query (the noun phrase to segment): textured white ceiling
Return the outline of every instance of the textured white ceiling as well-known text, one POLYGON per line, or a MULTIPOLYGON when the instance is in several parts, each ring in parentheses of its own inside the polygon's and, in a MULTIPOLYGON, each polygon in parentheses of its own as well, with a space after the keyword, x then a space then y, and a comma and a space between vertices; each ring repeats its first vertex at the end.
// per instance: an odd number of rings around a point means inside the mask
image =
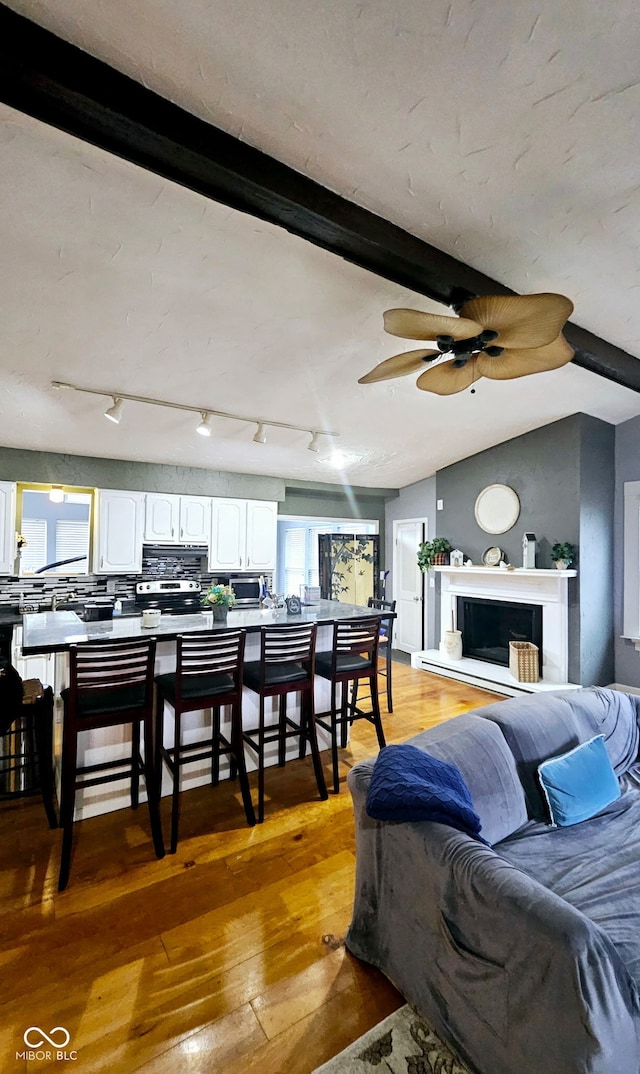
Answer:
MULTIPOLYGON (((631 2, 547 4, 543 11, 510 0, 442 2, 338 0, 319 5, 303 0, 248 0, 241 7, 216 0, 104 0, 14 0, 8 5, 194 112, 519 291, 558 290, 573 298, 576 322, 640 357, 640 269, 636 258, 640 202, 637 168, 639 80, 637 76, 638 24, 631 2)), ((580 409, 615 422, 640 412, 640 396, 575 367, 508 383, 481 382, 476 393, 442 399, 416 391, 410 378, 364 388, 355 381, 377 361, 403 347, 381 331, 381 312, 390 305, 435 306, 262 222, 226 209, 5 108, 1 113, 3 233, 0 251, 2 438, 4 444, 328 480, 340 477, 306 449, 307 436, 274 432, 265 446, 251 443, 254 427, 220 422, 211 443, 192 436, 193 417, 130 404, 119 428, 99 419, 101 400, 49 390, 53 378, 340 431, 339 448, 355 458, 347 477, 362 485, 404 485, 479 449, 580 409)))

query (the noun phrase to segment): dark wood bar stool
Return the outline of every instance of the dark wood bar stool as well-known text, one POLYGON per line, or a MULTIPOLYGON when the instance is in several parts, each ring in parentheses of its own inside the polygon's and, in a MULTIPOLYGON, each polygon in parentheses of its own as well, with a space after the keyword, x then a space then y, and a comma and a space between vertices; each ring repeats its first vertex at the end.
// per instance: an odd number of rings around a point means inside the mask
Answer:
POLYGON ((153 679, 156 642, 152 637, 144 640, 70 646, 70 686, 61 692, 64 705, 61 794, 61 825, 63 829, 62 853, 58 887, 61 892, 68 884, 72 847, 75 797, 77 789, 129 778, 130 783, 131 807, 137 809, 139 797, 139 780, 141 772, 145 780, 151 828, 156 857, 162 858, 165 853, 160 819, 154 767, 153 736, 153 679), (132 743, 131 756, 119 761, 110 761, 78 767, 77 757, 78 735, 82 731, 130 724, 132 743), (144 727, 144 759, 140 752, 140 722, 144 727))
POLYGON ((243 732, 244 741, 258 754, 258 822, 264 821, 264 764, 265 746, 272 742, 278 742, 278 765, 284 766, 286 759, 286 742, 291 737, 299 738, 299 758, 305 757, 307 741, 310 745, 317 786, 321 800, 326 800, 328 796, 318 748, 314 714, 314 669, 315 663, 316 623, 295 625, 265 626, 261 628, 261 659, 245 664, 243 679, 245 685, 259 695, 259 726, 243 732), (265 701, 266 697, 279 697, 279 719, 276 725, 265 726, 265 701), (287 714, 287 695, 293 692, 300 693, 300 724, 295 723, 287 714))
MULTIPOLYGON (((391 656, 394 618, 380 617, 381 624, 379 640, 378 665, 378 676, 386 680, 387 711, 393 713, 392 682, 392 663, 391 656), (383 656, 383 663, 379 658, 383 656)), ((372 609, 394 613, 396 608, 396 600, 390 601, 374 598, 368 598, 368 607, 372 609)), ((352 687, 351 706, 353 711, 357 708, 358 689, 359 681, 355 680, 352 687)))
POLYGON ((10 670, 14 676, 15 695, 12 699, 2 698, 3 704, 0 716, 0 800, 25 796, 41 792, 49 828, 57 828, 56 798, 53 775, 53 692, 51 686, 44 686, 37 678, 21 681, 13 668, 6 669, 0 665, 0 676, 7 675, 10 670))
POLYGON ((365 719, 375 726, 379 747, 383 748, 386 744, 381 720, 377 684, 380 619, 376 617, 339 620, 334 623, 332 651, 316 654, 316 674, 331 681, 331 709, 316 716, 316 722, 331 735, 334 793, 339 793, 338 746, 338 730, 340 730, 340 745, 343 749, 347 744, 348 727, 357 719, 365 719), (371 712, 351 711, 348 693, 348 683, 368 678, 372 708, 371 712), (340 706, 337 700, 338 685, 340 685, 340 706))
POLYGON ((178 841, 180 789, 180 770, 185 764, 211 759, 211 785, 218 786, 220 755, 229 755, 231 779, 238 774, 247 822, 251 827, 256 823, 245 762, 242 735, 242 679, 246 633, 242 630, 203 632, 178 637, 176 672, 156 676, 157 697, 156 720, 156 768, 160 793, 162 760, 166 763, 172 779, 172 815, 170 851, 175 854, 178 841), (208 737, 188 744, 182 743, 181 714, 201 709, 211 709, 211 732, 208 737), (174 744, 170 749, 163 745, 165 701, 172 706, 174 713, 174 744), (231 706, 231 726, 230 741, 220 732, 222 706, 231 706))

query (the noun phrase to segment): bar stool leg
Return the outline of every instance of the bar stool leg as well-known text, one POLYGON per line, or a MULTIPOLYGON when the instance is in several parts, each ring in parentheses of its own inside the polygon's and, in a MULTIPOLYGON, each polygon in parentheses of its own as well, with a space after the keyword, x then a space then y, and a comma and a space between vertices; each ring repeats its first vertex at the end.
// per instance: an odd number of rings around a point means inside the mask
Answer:
POLYGON ((55 791, 53 775, 53 692, 51 687, 46 687, 42 700, 36 702, 34 709, 35 737, 39 761, 40 779, 43 801, 49 827, 53 829, 58 828, 58 820, 55 807, 55 791))
MULTIPOLYGON (((162 859, 165 855, 165 850, 159 808, 159 796, 157 787, 154 757, 153 710, 149 710, 144 718, 144 755, 143 768, 149 813, 150 823, 156 857, 162 859)), ((138 731, 139 739, 139 725, 136 720, 138 731)))
POLYGON ((264 740, 265 736, 264 711, 264 697, 260 694, 259 717, 258 744, 258 823, 264 822, 264 752, 265 744, 264 740))
POLYGON ((137 809, 139 804, 139 779, 141 758, 140 755, 140 725, 139 720, 134 720, 132 724, 131 772, 131 803, 132 809, 137 809))
POLYGON ((341 702, 340 725, 340 746, 342 749, 346 748, 348 740, 348 728, 349 724, 348 705, 348 683, 343 681, 341 688, 341 702))
POLYGON ((237 702, 232 707, 231 743, 233 752, 231 756, 237 768, 245 813, 248 825, 255 826, 256 818, 253 806, 244 753, 244 745, 242 737, 242 725, 241 702, 237 702))
MULTIPOLYGON (((232 781, 235 781, 238 775, 238 770, 239 764, 237 758, 238 757, 237 744, 234 744, 234 737, 236 730, 235 705, 230 705, 231 713, 231 728, 230 732, 231 750, 229 757, 229 776, 232 781)), ((241 721, 241 715, 240 718, 240 747, 242 750, 241 721)), ((220 723, 217 728, 220 730, 220 723)))
POLYGON ((172 793, 171 834, 170 853, 175 853, 177 848, 179 823, 180 803, 180 758, 181 736, 181 714, 176 710, 174 717, 174 741, 172 763, 172 776, 173 780, 172 793))
POLYGON ((212 719, 212 755, 211 778, 212 785, 216 787, 219 783, 220 752, 221 717, 220 706, 213 706, 211 715, 212 719))
POLYGON ((337 696, 336 698, 337 686, 336 681, 332 679, 331 686, 330 717, 331 723, 331 739, 332 761, 333 789, 333 793, 337 794, 339 791, 338 749, 338 727, 339 719, 336 706, 337 696))
POLYGON ((284 767, 286 762, 286 716, 287 694, 281 694, 279 700, 278 746, 278 767, 284 767))
POLYGON ((304 720, 305 732, 309 739, 314 770, 320 798, 323 801, 328 799, 328 793, 324 776, 318 743, 315 720, 314 703, 313 682, 309 689, 302 692, 301 699, 301 725, 304 720))
POLYGON ((392 690, 392 668, 391 651, 387 645, 385 660, 386 679, 387 691, 387 708, 389 713, 393 713, 392 690))
POLYGON ((162 784, 164 767, 162 750, 164 742, 164 697, 158 689, 156 695, 154 739, 154 767, 156 779, 156 789, 159 802, 162 795, 162 784))
POLYGON ((380 750, 386 746, 386 742, 381 719, 379 699, 374 676, 370 679, 371 689, 373 722, 375 726, 379 746, 380 750))
POLYGON ((76 784, 77 748, 77 734, 65 727, 64 731, 61 773, 61 806, 60 825, 63 830, 61 857, 58 885, 58 890, 63 891, 66 887, 68 882, 70 869, 73 837, 73 826, 76 784))

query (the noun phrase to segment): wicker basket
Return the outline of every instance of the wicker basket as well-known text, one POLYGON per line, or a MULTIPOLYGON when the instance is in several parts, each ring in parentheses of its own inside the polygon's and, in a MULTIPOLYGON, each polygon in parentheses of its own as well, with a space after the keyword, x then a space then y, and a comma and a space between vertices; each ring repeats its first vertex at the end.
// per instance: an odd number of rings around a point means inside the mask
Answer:
POLYGON ((539 650, 535 644, 528 642, 509 642, 509 670, 511 674, 517 681, 534 683, 539 681, 539 650))

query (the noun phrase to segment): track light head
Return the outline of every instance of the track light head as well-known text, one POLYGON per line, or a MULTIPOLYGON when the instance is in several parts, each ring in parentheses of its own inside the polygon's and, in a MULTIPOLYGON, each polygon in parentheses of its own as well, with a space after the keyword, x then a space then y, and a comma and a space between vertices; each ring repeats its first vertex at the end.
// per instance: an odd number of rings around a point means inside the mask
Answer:
POLYGON ((257 430, 253 438, 253 442, 264 444, 267 440, 267 435, 264 423, 259 422, 257 426, 257 430))
POLYGON ((202 419, 200 423, 196 428, 196 432, 202 436, 209 437, 211 436, 212 428, 212 417, 210 413, 206 412, 202 412, 202 419))
POLYGON ((114 396, 113 397, 113 405, 104 412, 104 416, 115 424, 119 424, 124 406, 124 399, 114 396))
POLYGON ((49 497, 50 502, 56 503, 60 503, 64 502, 65 495, 63 487, 60 485, 52 485, 49 493, 49 497))
POLYGON ((310 431, 311 439, 308 445, 308 450, 314 452, 320 452, 319 434, 316 432, 310 431))

